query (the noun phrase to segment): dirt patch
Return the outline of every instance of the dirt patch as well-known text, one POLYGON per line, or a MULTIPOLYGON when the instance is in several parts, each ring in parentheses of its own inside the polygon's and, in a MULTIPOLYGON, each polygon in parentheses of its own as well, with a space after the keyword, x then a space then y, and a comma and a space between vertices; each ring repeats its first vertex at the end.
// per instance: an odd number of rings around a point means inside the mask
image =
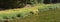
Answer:
POLYGON ((24 7, 33 7, 29 4, 28 4, 24 7))

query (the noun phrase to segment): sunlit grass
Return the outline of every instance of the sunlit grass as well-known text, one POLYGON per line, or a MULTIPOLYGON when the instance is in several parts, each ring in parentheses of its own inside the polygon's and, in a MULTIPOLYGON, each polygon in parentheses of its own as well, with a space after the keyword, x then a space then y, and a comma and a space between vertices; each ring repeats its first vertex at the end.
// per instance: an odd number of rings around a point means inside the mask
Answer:
POLYGON ((30 16, 20 19, 13 20, 13 21, 18 22, 52 22, 50 21, 54 22, 54 21, 58 22, 59 21, 60 22, 58 19, 59 18, 60 14, 59 15, 60 11, 59 12, 60 9, 58 11, 54 10, 56 11, 50 11, 43 12, 41 13, 40 11, 38 15, 38 9, 50 8, 49 7, 49 6, 53 7, 58 6, 58 8, 60 4, 46 4, 48 5, 42 4, 38 4, 33 7, 29 8, 30 7, 23 8, 13 9, 2 11, 0 11, 0 18, 3 18, 5 16, 11 17, 10 18, 14 16, 15 18, 17 14, 20 14, 25 16, 26 15, 30 15, 28 14, 32 15, 28 12, 32 12, 31 11, 35 14, 32 14, 33 16, 28 17, 30 16), (59 16, 57 16, 58 14, 59 16), (56 17, 57 17, 57 18, 56 19, 56 17))

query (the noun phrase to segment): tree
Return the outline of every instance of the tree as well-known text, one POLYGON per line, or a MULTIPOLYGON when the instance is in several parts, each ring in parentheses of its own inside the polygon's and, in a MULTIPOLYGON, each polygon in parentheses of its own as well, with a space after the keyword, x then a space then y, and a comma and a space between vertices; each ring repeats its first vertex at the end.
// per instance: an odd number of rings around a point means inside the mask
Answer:
POLYGON ((37 0, 39 4, 40 3, 43 3, 45 1, 43 0, 37 0))

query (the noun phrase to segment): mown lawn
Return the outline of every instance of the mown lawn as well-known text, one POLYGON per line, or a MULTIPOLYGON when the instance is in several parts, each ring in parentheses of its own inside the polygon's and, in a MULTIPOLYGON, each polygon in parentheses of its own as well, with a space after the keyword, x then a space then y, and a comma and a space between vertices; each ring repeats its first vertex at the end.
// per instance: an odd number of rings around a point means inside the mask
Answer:
POLYGON ((9 22, 60 22, 60 9, 59 8, 54 10, 43 11, 43 12, 40 12, 40 10, 37 9, 44 9, 44 8, 55 7, 56 6, 56 7, 59 7, 60 4, 47 4, 46 6, 45 4, 39 4, 33 7, 30 8, 23 8, 21 9, 19 8, 19 9, 10 9, 10 10, 0 11, 0 17, 1 17, 1 19, 5 19, 5 17, 8 17, 12 19, 12 17, 15 17, 15 18, 13 18, 13 20, 9 20, 9 22), (17 17, 18 14, 24 17, 24 18, 17 17), (32 12, 31 14, 30 12, 32 12), (27 15, 27 16, 26 16, 27 15), (26 17, 25 16, 26 16, 26 17))

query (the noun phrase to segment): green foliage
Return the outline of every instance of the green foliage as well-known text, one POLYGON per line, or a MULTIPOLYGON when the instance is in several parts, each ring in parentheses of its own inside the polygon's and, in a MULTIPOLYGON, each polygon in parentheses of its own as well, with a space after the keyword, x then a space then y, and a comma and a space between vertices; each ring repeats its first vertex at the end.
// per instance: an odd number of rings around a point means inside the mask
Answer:
MULTIPOLYGON (((28 16, 33 17, 34 16, 38 14, 39 15, 39 16, 38 19, 40 19, 36 21, 42 22, 46 22, 46 20, 49 22, 53 19, 53 16, 55 20, 57 16, 58 17, 57 15, 59 15, 60 17, 59 13, 60 12, 55 10, 54 12, 52 11, 49 11, 49 8, 53 8, 54 10, 55 6, 58 8, 60 8, 60 5, 59 7, 60 3, 59 5, 57 4, 46 4, 48 5, 42 4, 44 5, 39 5, 32 8, 25 8, 13 10, 1 11, 0 14, 0 19, 7 19, 5 18, 9 17, 9 19, 18 19, 18 17, 20 21, 20 18, 30 17, 28 16), (43 11, 44 12, 40 12, 42 9, 43 11), (38 11, 39 11, 39 13, 39 14, 38 13, 38 12, 35 11, 38 11), (54 13, 55 11, 56 13, 57 14, 54 13), (45 10, 46 8, 46 12, 45 10), (52 12, 52 14, 50 13, 52 12), (49 12, 49 13, 48 14, 48 12, 49 12), (56 16, 56 17, 55 18, 55 16, 56 16), (47 19, 47 17, 48 17, 48 18, 47 19), (39 9, 39 10, 38 10, 38 9, 39 9)), ((34 17, 33 19, 35 19, 34 17)), ((54 22, 54 21, 53 20, 53 22, 54 22)))
POLYGON ((42 2, 39 0, 40 1, 36 0, 4 0, 4 2, 2 1, 4 3, 3 6, 0 7, 0 8, 4 8, 7 9, 12 8, 13 9, 14 8, 23 7, 27 4, 34 5, 34 4, 38 4, 39 1, 42 2))

